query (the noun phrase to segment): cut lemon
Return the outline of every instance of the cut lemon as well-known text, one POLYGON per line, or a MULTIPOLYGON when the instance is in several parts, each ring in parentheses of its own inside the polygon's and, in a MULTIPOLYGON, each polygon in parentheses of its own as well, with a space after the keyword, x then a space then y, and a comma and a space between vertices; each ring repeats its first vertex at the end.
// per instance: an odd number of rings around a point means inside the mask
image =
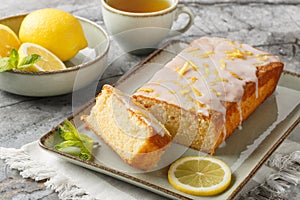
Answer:
POLYGON ((231 181, 231 172, 229 167, 222 161, 215 158, 210 157, 198 156, 190 156, 178 160, 171 165, 168 172, 168 179, 171 185, 178 190, 189 194, 201 196, 209 196, 218 194, 224 191, 229 185, 231 181))
POLYGON ((9 27, 2 24, 0 24, 0 57, 9 57, 10 53, 13 48, 17 50, 19 48, 20 44, 20 42, 17 36, 9 27))
POLYGON ((48 50, 43 47, 36 44, 30 43, 23 43, 20 47, 18 53, 19 51, 20 58, 30 55, 35 54, 41 55, 41 59, 31 66, 27 68, 24 69, 24 71, 50 71, 66 69, 66 67, 62 61, 52 53, 48 50))

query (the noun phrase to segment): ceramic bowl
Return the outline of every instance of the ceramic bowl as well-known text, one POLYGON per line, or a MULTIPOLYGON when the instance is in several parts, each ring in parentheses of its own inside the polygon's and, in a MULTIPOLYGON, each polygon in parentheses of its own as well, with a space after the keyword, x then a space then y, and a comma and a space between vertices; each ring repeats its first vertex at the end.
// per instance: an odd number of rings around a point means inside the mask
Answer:
MULTIPOLYGON (((86 19, 80 17, 76 17, 81 23, 86 38, 88 42, 88 47, 78 52, 77 55, 65 63, 67 67, 66 69, 62 70, 43 72, 35 72, 13 71, 4 72, 0 73, 0 89, 12 93, 27 96, 33 96, 37 97, 48 96, 53 96, 66 94, 84 87, 96 80, 100 78, 107 66, 107 58, 109 46, 109 39, 107 33, 98 25, 86 19)), ((20 15, 7 18, 0 19, 0 23, 9 26, 14 32, 18 34, 20 25, 26 15, 20 15)))

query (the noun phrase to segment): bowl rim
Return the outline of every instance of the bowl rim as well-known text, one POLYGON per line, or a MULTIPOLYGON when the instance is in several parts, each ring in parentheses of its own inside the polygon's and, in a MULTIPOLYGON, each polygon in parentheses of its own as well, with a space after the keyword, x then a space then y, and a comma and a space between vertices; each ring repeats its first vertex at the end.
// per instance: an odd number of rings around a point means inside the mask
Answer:
MULTIPOLYGON (((107 55, 110 45, 110 40, 108 35, 104 29, 100 26, 94 22, 86 18, 74 15, 78 20, 88 23, 97 28, 101 31, 107 41, 107 43, 103 52, 102 52, 94 59, 85 63, 80 64, 75 66, 69 67, 65 68, 67 69, 48 71, 43 71, 35 72, 16 70, 6 71, 5 73, 19 74, 26 75, 42 75, 59 74, 74 71, 76 71, 80 69, 88 67, 90 65, 95 63, 100 60, 106 55, 107 55)), ((23 13, 25 14, 20 14, 2 18, 0 18, 0 21, 13 18, 20 17, 24 17, 30 13, 23 13)))

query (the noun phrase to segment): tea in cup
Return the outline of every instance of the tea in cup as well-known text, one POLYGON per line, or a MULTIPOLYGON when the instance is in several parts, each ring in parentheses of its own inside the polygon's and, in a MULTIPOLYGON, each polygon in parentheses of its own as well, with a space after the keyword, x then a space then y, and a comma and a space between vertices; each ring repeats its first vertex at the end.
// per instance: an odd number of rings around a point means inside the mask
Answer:
POLYGON ((102 0, 102 12, 105 25, 110 33, 123 49, 124 51, 139 54, 147 53, 149 49, 156 48, 159 43, 165 38, 178 35, 188 30, 193 23, 194 18, 192 12, 186 7, 178 7, 178 0, 102 0), (187 24, 183 28, 176 30, 172 30, 173 22, 177 19, 179 15, 186 13, 189 17, 187 24))

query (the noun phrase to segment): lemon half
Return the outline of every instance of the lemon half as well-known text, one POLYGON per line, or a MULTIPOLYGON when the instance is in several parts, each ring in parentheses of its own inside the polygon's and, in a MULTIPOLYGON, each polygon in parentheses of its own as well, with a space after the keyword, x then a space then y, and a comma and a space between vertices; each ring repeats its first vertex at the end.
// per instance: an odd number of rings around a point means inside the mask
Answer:
POLYGON ((48 50, 41 46, 36 44, 28 43, 23 43, 20 47, 18 51, 19 54, 21 59, 26 56, 34 54, 37 54, 41 56, 41 59, 31 66, 27 68, 24 69, 24 71, 31 71, 35 72, 40 71, 50 71, 66 69, 66 67, 62 61, 56 56, 48 50))
POLYGON ((20 44, 20 42, 17 36, 8 26, 1 24, 0 25, 0 57, 9 57, 10 53, 13 48, 17 50, 19 48, 20 44))
POLYGON ((25 17, 21 24, 19 32, 19 37, 22 43, 27 42, 34 43, 44 47, 53 53, 63 61, 69 60, 77 54, 79 50, 87 47, 87 41, 84 34, 83 29, 79 21, 71 14, 67 12, 60 10, 51 8, 47 8, 32 12, 25 17))
POLYGON ((227 164, 220 160, 215 158, 210 157, 198 156, 192 156, 188 157, 185 157, 178 160, 171 165, 168 172, 168 179, 170 184, 175 188, 180 191, 190 194, 200 196, 209 196, 218 194, 224 191, 229 185, 231 181, 231 171, 227 164))

